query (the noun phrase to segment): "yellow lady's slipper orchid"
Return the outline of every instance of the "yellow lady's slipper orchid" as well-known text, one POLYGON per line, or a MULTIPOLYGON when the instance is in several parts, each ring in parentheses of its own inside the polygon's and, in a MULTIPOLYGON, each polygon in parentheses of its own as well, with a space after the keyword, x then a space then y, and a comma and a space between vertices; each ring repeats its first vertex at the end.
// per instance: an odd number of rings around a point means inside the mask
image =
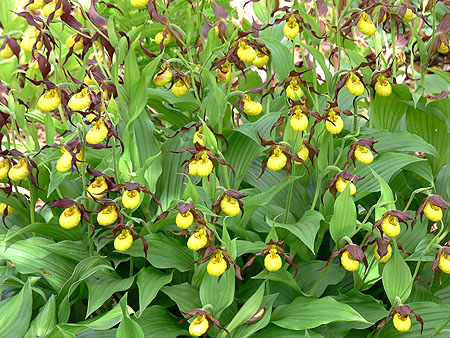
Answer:
POLYGON ((299 31, 299 26, 295 17, 293 14, 285 24, 283 28, 283 32, 286 37, 290 39, 293 39, 298 35, 299 31))
POLYGON ((298 100, 301 99, 302 93, 302 91, 300 87, 297 82, 298 81, 294 79, 292 80, 291 80, 289 85, 286 89, 286 94, 288 98, 294 101, 294 100, 298 100))
POLYGON ((405 332, 409 330, 411 326, 411 320, 409 316, 405 318, 401 317, 402 316, 398 313, 395 313, 394 317, 393 315, 393 325, 397 330, 401 332, 405 332))
POLYGON ((410 22, 414 19, 415 15, 413 11, 409 8, 407 8, 405 13, 403 17, 403 20, 406 22, 410 22))
POLYGON ((251 100, 250 96, 249 95, 245 95, 244 99, 244 103, 243 112, 248 115, 254 116, 259 115, 262 111, 263 107, 262 106, 259 102, 251 100))
POLYGON ((246 62, 253 62, 253 61, 256 57, 256 52, 251 46, 246 44, 244 41, 240 41, 239 43, 239 47, 237 53, 237 55, 241 61, 246 62))
POLYGON ((146 7, 149 1, 150 0, 130 0, 131 5, 134 7, 138 8, 142 8, 146 7))
POLYGON ((36 10, 40 9, 45 6, 45 1, 43 0, 35 0, 30 4, 29 4, 27 8, 34 10, 36 10))
POLYGON ((229 216, 235 216, 239 214, 240 212, 240 208, 238 202, 233 198, 231 196, 225 195, 222 200, 221 199, 220 206, 222 211, 229 216))
POLYGON ((229 65, 228 61, 226 61, 223 65, 219 66, 216 70, 216 74, 219 81, 219 82, 224 83, 228 82, 230 80, 231 76, 231 68, 229 65))
POLYGON ((290 120, 290 125, 294 131, 298 132, 302 132, 306 130, 308 126, 308 117, 304 114, 298 109, 299 110, 296 110, 294 116, 293 114, 290 120))
POLYGON ((372 152, 366 147, 361 145, 357 145, 354 152, 356 160, 364 164, 369 164, 373 162, 373 157, 374 159, 372 152))
POLYGON ((350 195, 353 196, 356 192, 356 186, 352 183, 340 176, 339 176, 336 182, 335 187, 336 185, 336 190, 342 193, 346 188, 349 183, 350 185, 350 195))
POLYGON ((163 45, 165 46, 170 43, 173 39, 173 35, 171 31, 167 31, 165 39, 164 37, 164 33, 166 30, 166 28, 163 28, 163 31, 159 32, 155 37, 155 42, 159 45, 163 40, 163 45))
POLYGON ((203 228, 198 231, 189 237, 187 244, 188 248, 192 250, 196 251, 205 247, 208 243, 208 239, 205 231, 203 228))
POLYGON ((443 251, 440 255, 439 262, 438 266, 440 270, 447 274, 450 274, 450 255, 444 252, 443 251))
POLYGON ((206 177, 212 172, 214 165, 213 167, 213 163, 207 154, 203 154, 200 160, 198 161, 196 169, 197 175, 201 177, 206 177))
POLYGON ((66 39, 66 45, 69 50, 72 46, 73 47, 73 51, 77 51, 83 49, 84 45, 83 42, 83 38, 81 35, 80 38, 77 42, 75 42, 75 38, 76 38, 78 34, 74 34, 72 35, 66 39))
POLYGON ((267 166, 270 170, 275 171, 276 171, 280 170, 284 168, 287 162, 287 158, 286 156, 279 147, 277 147, 269 158, 267 162, 267 166))
POLYGON ((221 276, 226 270, 227 268, 227 263, 224 258, 221 252, 219 252, 221 251, 217 252, 215 258, 211 259, 208 264, 207 267, 207 271, 210 276, 217 277, 221 276))
POLYGON ((397 236, 400 234, 401 228, 397 218, 391 215, 386 215, 383 220, 381 224, 381 228, 383 232, 387 235, 392 238, 397 236))
POLYGON ((59 18, 64 12, 63 5, 62 3, 60 7, 57 11, 56 8, 56 6, 59 1, 60 0, 55 0, 45 5, 42 11, 42 14, 46 17, 48 18, 52 12, 53 14, 54 12, 54 18, 59 18))
POLYGON ((90 94, 89 96, 89 91, 86 87, 79 92, 71 97, 68 103, 68 106, 71 110, 76 111, 80 111, 85 109, 89 107, 91 103, 90 94))
POLYGON ((357 27, 360 31, 362 33, 369 36, 373 35, 376 31, 376 28, 372 21, 369 18, 367 13, 363 12, 363 14, 361 15, 357 24, 357 27))
POLYGON ((388 251, 381 259, 380 256, 378 253, 378 244, 376 244, 375 247, 374 255, 377 260, 381 263, 385 263, 389 261, 392 255, 392 248, 390 244, 389 244, 387 248, 388 251))
POLYGON ((439 53, 446 54, 449 52, 449 47, 443 42, 442 41, 438 50, 439 53))
POLYGON ((13 56, 14 54, 14 53, 10 47, 8 43, 6 43, 5 47, 0 51, 0 55, 3 59, 7 59, 13 56))
POLYGON ((4 203, 1 203, 0 206, 0 214, 3 215, 4 215, 6 209, 8 213, 8 215, 12 214, 17 210, 11 206, 8 205, 4 203))
POLYGON ((37 103, 37 104, 39 108, 40 109, 45 112, 49 112, 54 110, 58 108, 61 102, 61 97, 57 89, 50 89, 50 90, 43 94, 39 99, 37 103))
POLYGON ((133 237, 129 229, 122 229, 121 234, 120 234, 115 238, 114 243, 114 248, 118 251, 123 252, 127 250, 132 246, 133 242, 133 237))
POLYGON ((189 83, 188 79, 184 79, 184 81, 180 79, 180 80, 176 82, 174 86, 172 88, 172 92, 174 96, 179 97, 186 95, 189 91, 190 87, 190 83, 189 83))
POLYGON ((198 171, 197 170, 199 161, 198 160, 194 160, 190 162, 188 166, 189 170, 188 174, 192 176, 196 176, 198 175, 198 171))
POLYGON ((141 199, 140 192, 137 190, 132 190, 130 191, 126 190, 122 196, 122 203, 125 208, 132 209, 136 208, 139 204, 141 199))
POLYGON ((384 97, 388 97, 391 95, 392 91, 392 85, 386 80, 384 76, 379 76, 375 85, 375 92, 380 96, 384 97))
POLYGON ((154 84, 157 86, 163 86, 171 81, 173 76, 171 70, 164 62, 161 67, 161 71, 157 74, 155 76, 153 80, 154 84))
POLYGON ((355 271, 357 270, 359 265, 359 261, 353 259, 348 251, 347 250, 343 252, 340 259, 341 261, 342 266, 348 271, 355 271))
POLYGON ((343 120, 341 116, 337 114, 332 110, 329 114, 328 116, 328 120, 326 122, 326 128, 331 134, 335 135, 339 134, 342 130, 344 126, 343 120), (332 121, 333 123, 329 122, 332 121))
POLYGON ((68 171, 72 166, 72 156, 68 150, 64 147, 62 147, 61 150, 62 155, 61 156, 58 160, 56 166, 56 170, 59 172, 63 173, 68 171))
POLYGON ((264 265, 267 270, 271 272, 274 272, 280 270, 282 266, 282 260, 280 256, 275 248, 272 248, 266 256, 265 255, 264 261, 264 265))
MULTIPOLYGON (((308 159, 309 155, 309 150, 307 146, 303 143, 302 144, 302 145, 298 153, 297 152, 298 157, 304 161, 306 161, 308 159)), ((295 164, 300 164, 300 162, 294 161, 295 164)))
POLYGON ((206 315, 197 315, 197 316, 191 323, 189 327, 189 332, 191 336, 198 337, 206 333, 209 327, 209 323, 205 316, 206 315))
POLYGON ((346 87, 349 92, 353 95, 355 96, 359 96, 363 94, 365 90, 363 83, 360 80, 357 75, 352 72, 351 72, 346 81, 346 87))
POLYGON ((182 214, 183 213, 178 213, 176 217, 176 225, 181 229, 186 229, 190 227, 193 223, 194 219, 192 214, 191 211, 187 211, 186 213, 182 214))
POLYGON ((33 50, 33 46, 36 44, 36 50, 40 50, 42 48, 43 44, 43 40, 41 39, 36 43, 38 36, 39 37, 40 33, 37 29, 33 27, 25 32, 25 36, 23 38, 21 43, 21 47, 24 52, 30 52, 33 50))
POLYGON ((102 142, 107 136, 109 131, 105 124, 103 120, 103 117, 96 122, 92 122, 93 126, 88 132, 86 135, 86 142, 90 144, 98 144, 102 142))
POLYGON ((443 213, 441 208, 435 205, 430 201, 427 201, 427 202, 424 208, 424 214, 429 220, 433 222, 437 222, 441 220, 443 216, 443 213))
POLYGON ((100 194, 109 188, 103 176, 98 176, 89 186, 87 190, 90 194, 88 194, 89 198, 93 199, 92 198, 91 195, 92 195, 97 198, 101 198, 105 196, 105 194, 100 194))
POLYGON ((30 173, 28 167, 27 162, 23 158, 19 160, 19 162, 9 169, 8 174, 9 178, 13 181, 20 181, 26 178, 30 173))
POLYGON ((97 221, 100 225, 104 226, 108 226, 115 223, 118 218, 118 213, 117 208, 113 205, 109 205, 100 211, 97 216, 97 221))
POLYGON ((1 159, 0 162, 0 179, 4 179, 8 177, 8 172, 10 168, 10 165, 8 160, 6 159, 1 159))
POLYGON ((62 214, 60 215, 59 222, 60 226, 65 229, 71 229, 77 226, 81 220, 81 213, 78 207, 75 204, 70 207, 64 210, 62 214))
POLYGON ((260 51, 256 51, 256 58, 252 61, 253 65, 259 68, 261 68, 267 64, 269 60, 269 55, 267 55, 260 51))
POLYGON ((203 135, 201 130, 199 130, 195 132, 193 139, 193 143, 196 144, 194 143, 199 143, 200 145, 204 145, 203 135))

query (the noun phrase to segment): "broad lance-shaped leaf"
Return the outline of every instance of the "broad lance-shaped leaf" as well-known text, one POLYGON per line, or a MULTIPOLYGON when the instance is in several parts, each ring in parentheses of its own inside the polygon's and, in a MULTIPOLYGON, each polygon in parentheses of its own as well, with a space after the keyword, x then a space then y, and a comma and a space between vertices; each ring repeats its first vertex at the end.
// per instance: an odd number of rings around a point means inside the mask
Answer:
POLYGON ((335 322, 359 322, 373 324, 368 322, 357 312, 353 308, 346 304, 341 303, 328 296, 320 299, 305 297, 297 297, 289 304, 279 306, 273 311, 272 318, 272 322, 278 326, 289 329, 300 330, 314 328, 324 324, 335 322))
POLYGON ((46 304, 41 308, 39 313, 36 317, 32 322, 24 338, 46 337, 52 330, 56 326, 57 322, 56 311, 56 306, 55 295, 52 295, 48 300, 46 304))
POLYGON ((406 263, 401 256, 398 249, 397 249, 396 245, 392 245, 394 251, 390 260, 386 264, 383 271, 382 278, 383 286, 390 302, 394 305, 394 300, 396 296, 400 297, 403 302, 407 300, 411 291, 410 287, 412 278, 410 269, 406 263))
POLYGON ((12 297, 4 299, 0 302, 0 337, 22 337, 26 332, 29 325, 32 313, 32 293, 29 279, 24 285, 18 294, 12 297))
POLYGON ((179 318, 175 317, 168 312, 166 308, 160 305, 155 305, 147 308, 138 319, 136 317, 136 321, 142 329, 145 336, 146 337, 171 338, 175 337, 188 336, 187 331, 182 329, 179 325, 175 325, 179 318))
POLYGON ((355 231, 356 227, 356 208, 351 195, 350 194, 350 184, 348 184, 346 188, 337 198, 334 207, 334 213, 330 221, 330 233, 335 243, 339 243, 340 240, 345 236, 349 236, 355 231))
MULTIPOLYGON (((308 210, 298 222, 294 224, 287 224, 275 222, 275 227, 283 228, 288 230, 304 243, 314 254, 314 246, 316 234, 320 227, 320 222, 324 219, 322 214, 316 211, 312 210, 308 210)), ((267 220, 267 224, 272 224, 273 220, 267 220)))
POLYGON ((386 211, 395 209, 395 206, 393 193, 391 189, 387 183, 371 168, 370 169, 374 177, 378 180, 380 185, 381 195, 377 203, 380 203, 393 202, 388 204, 383 207, 379 207, 375 208, 375 220, 379 220, 381 217, 386 211))
POLYGON ((137 283, 139 291, 139 315, 142 315, 143 312, 156 296, 160 289, 165 285, 171 282, 172 280, 173 273, 169 274, 164 274, 159 270, 152 267, 148 267, 140 270, 137 276, 137 283))
POLYGON ((229 270, 225 272, 218 283, 218 277, 213 277, 206 273, 204 275, 200 287, 199 295, 203 306, 207 304, 211 304, 214 309, 214 316, 219 317, 222 311, 226 308, 233 302, 235 293, 235 271, 232 265, 229 270))
POLYGON ((130 318, 129 314, 129 310, 127 304, 127 293, 122 298, 119 303, 122 311, 122 320, 118 328, 116 338, 127 338, 131 337, 136 338, 145 338, 144 334, 142 329, 137 322, 130 318))

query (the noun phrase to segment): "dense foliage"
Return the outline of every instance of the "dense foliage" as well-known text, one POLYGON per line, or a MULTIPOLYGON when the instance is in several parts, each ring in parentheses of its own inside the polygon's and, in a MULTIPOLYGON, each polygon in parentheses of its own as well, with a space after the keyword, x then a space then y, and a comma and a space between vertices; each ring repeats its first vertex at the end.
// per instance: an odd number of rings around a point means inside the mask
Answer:
POLYGON ((239 337, 448 337, 450 333, 450 244, 449 239, 450 173, 450 1, 397 1, 299 0, 281 3, 277 0, 223 1, 197 0, 2 0, 0 6, 0 189, 2 221, 0 228, 0 337, 239 337))

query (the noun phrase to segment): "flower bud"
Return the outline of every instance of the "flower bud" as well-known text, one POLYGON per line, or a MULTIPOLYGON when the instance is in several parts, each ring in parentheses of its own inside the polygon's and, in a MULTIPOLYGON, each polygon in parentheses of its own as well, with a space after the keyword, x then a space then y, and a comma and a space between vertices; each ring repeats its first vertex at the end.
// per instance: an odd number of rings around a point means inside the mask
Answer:
POLYGON ((355 96, 359 96, 363 94, 365 90, 363 83, 360 80, 357 75, 352 72, 351 72, 346 81, 346 87, 349 92, 353 95, 355 96))
POLYGON ((104 122, 102 118, 100 120, 92 124, 95 125, 90 129, 86 135, 86 142, 93 145, 101 143, 107 136, 109 131, 104 122))
POLYGON ((208 321, 204 315, 197 315, 197 316, 191 323, 189 327, 189 333, 191 336, 198 337, 204 334, 208 331, 209 326, 209 322, 208 321))
POLYGON ((373 162, 373 155, 371 151, 366 147, 361 145, 357 145, 354 152, 356 160, 364 164, 369 164, 373 162))
POLYGON ((357 24, 357 27, 360 31, 362 33, 369 36, 373 35, 376 31, 376 28, 372 21, 369 18, 367 13, 363 12, 363 14, 361 15, 357 24))
POLYGON ((240 208, 238 202, 233 198, 227 195, 225 195, 222 200, 221 199, 220 206, 222 211, 229 216, 235 216, 239 214, 240 212, 240 208))
POLYGON ((137 190, 132 190, 130 191, 126 190, 122 196, 122 203, 125 208, 132 209, 136 208, 139 204, 140 200, 140 192, 137 190))
POLYGON ((81 220, 81 213, 78 207, 75 204, 70 207, 64 210, 62 214, 60 215, 59 222, 60 226, 65 229, 71 229, 77 226, 81 220))
POLYGON ((433 222, 437 222, 441 220, 443 216, 443 213, 441 208, 435 205, 430 201, 427 201, 427 202, 424 208, 424 214, 429 220, 433 222))
POLYGON ((397 330, 401 332, 405 332, 409 330, 411 326, 411 320, 409 316, 405 318, 401 317, 402 316, 398 313, 395 313, 394 317, 393 315, 393 325, 397 330))
POLYGON ((121 234, 116 237, 114 241, 114 248, 118 251, 123 252, 127 250, 132 246, 133 242, 133 237, 129 229, 123 229, 122 230, 121 234))
POLYGON ((357 270, 359 265, 359 261, 353 259, 350 254, 346 249, 342 254, 340 260, 341 258, 341 263, 344 268, 348 271, 355 271, 357 270))
POLYGON ((181 214, 183 213, 178 213, 176 217, 176 225, 181 229, 186 229, 190 227, 193 223, 194 218, 193 217, 192 213, 189 211, 185 212, 187 213, 181 214))
POLYGON ((149 1, 150 0, 130 0, 131 5, 134 7, 138 8, 142 8, 146 7, 149 1))
POLYGON ((115 223, 118 218, 118 213, 117 208, 113 205, 109 205, 99 212, 97 216, 97 221, 100 225, 104 226, 108 226, 115 223))
POLYGON ((253 61, 256 57, 256 52, 251 46, 247 45, 244 41, 240 41, 239 43, 239 47, 237 53, 237 55, 241 61, 246 62, 253 62, 253 61))
POLYGON ((342 193, 346 188, 349 183, 350 183, 350 195, 353 196, 356 192, 356 186, 352 183, 340 176, 339 176, 335 184, 336 188, 336 190, 342 193))
POLYGON ((289 85, 286 89, 286 94, 288 98, 294 101, 294 100, 298 100, 301 99, 302 93, 302 91, 300 87, 295 79, 291 80, 289 85))
POLYGON ((280 256, 275 248, 271 248, 269 253, 265 256, 264 260, 264 264, 266 269, 271 272, 274 272, 280 270, 282 266, 282 260, 280 256))
POLYGON ((109 188, 103 176, 99 176, 90 184, 87 190, 90 194, 88 194, 89 198, 91 198, 92 200, 91 193, 94 197, 98 198, 102 198, 106 194, 100 194, 109 188))
POLYGON ((344 124, 342 118, 337 114, 333 111, 330 111, 332 112, 328 115, 328 119, 326 122, 326 128, 331 134, 335 135, 339 134, 342 130, 344 126, 344 124), (334 125, 330 122, 331 120, 334 124, 334 125))
POLYGON ((9 178, 13 181, 20 181, 26 178, 30 173, 28 167, 27 162, 23 158, 9 170, 8 174, 9 178))
POLYGON ((385 76, 379 76, 375 85, 375 92, 380 96, 384 97, 388 97, 391 95, 392 91, 392 87, 390 83, 383 77, 385 76))
POLYGON ((374 255, 377 260, 381 263, 385 263, 389 261, 392 255, 392 248, 390 244, 387 247, 388 252, 382 257, 380 259, 380 255, 378 253, 378 244, 376 244, 375 247, 374 255))
POLYGON ((293 15, 289 18, 288 22, 286 22, 283 28, 283 32, 286 37, 290 39, 293 39, 298 35, 299 31, 299 26, 295 17, 293 15))
POLYGON ((49 17, 51 13, 55 13, 54 15, 54 19, 55 18, 61 17, 64 12, 63 5, 62 3, 60 7, 57 11, 56 8, 56 6, 59 1, 60 0, 55 0, 45 5, 42 11, 42 14, 47 18, 49 17))
POLYGON ((54 110, 57 109, 61 102, 61 98, 59 92, 55 89, 50 89, 50 90, 42 95, 37 102, 38 108, 45 112, 49 112, 54 110))
POLYGON ((450 255, 444 252, 443 251, 440 255, 439 262, 438 266, 440 270, 447 274, 450 274, 450 255))
POLYGON ((394 216, 390 215, 386 215, 383 220, 381 224, 381 228, 383 232, 387 235, 392 238, 398 236, 400 233, 401 229, 400 225, 398 221, 394 216))
POLYGON ((222 253, 218 252, 215 257, 211 260, 210 261, 207 266, 207 271, 210 276, 217 277, 221 276, 226 270, 227 268, 227 263, 223 257, 222 253))
POLYGON ((208 239, 204 229, 202 229, 190 236, 187 243, 188 248, 192 250, 196 251, 205 247, 208 243, 208 239))
POLYGON ((0 179, 4 179, 8 177, 8 172, 10 168, 9 161, 6 159, 1 159, 0 162, 0 179))

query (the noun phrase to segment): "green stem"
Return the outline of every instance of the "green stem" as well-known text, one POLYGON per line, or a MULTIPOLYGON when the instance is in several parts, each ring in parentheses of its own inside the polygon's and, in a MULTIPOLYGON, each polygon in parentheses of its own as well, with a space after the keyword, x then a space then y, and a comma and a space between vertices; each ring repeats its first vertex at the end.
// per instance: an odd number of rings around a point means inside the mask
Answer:
POLYGON ((375 262, 375 258, 373 255, 367 269, 366 270, 363 277, 360 282, 356 288, 359 290, 364 286, 365 279, 366 279, 372 267, 375 262))
POLYGON ((31 223, 34 223, 35 221, 35 209, 36 197, 36 193, 34 185, 33 185, 30 176, 28 179, 30 195, 30 219, 31 223))
MULTIPOLYGON (((287 223, 290 207, 292 195, 293 187, 295 180, 291 177, 292 182, 290 183, 288 195, 286 207, 286 211, 284 221, 285 225, 287 223)), ((292 175, 295 176, 296 166, 294 163, 293 171, 292 175)))
POLYGON ((433 188, 434 184, 433 185, 433 186, 428 187, 424 188, 420 188, 413 191, 403 211, 406 212, 408 209, 413 200, 414 196, 418 193, 426 191, 433 188))
POLYGON ((134 274, 134 257, 131 256, 130 261, 129 277, 132 277, 134 274))
POLYGON ((314 294, 314 292, 318 286, 321 281, 324 277, 330 266, 332 262, 332 260, 330 260, 329 264, 326 266, 322 272, 322 273, 319 278, 315 283, 311 290, 310 289, 309 294, 314 294))
POLYGON ((314 210, 317 202, 320 191, 321 186, 321 182, 322 178, 320 174, 319 173, 319 169, 317 164, 315 169, 316 173, 316 176, 317 180, 316 189, 313 201, 311 208, 311 210, 314 210))

